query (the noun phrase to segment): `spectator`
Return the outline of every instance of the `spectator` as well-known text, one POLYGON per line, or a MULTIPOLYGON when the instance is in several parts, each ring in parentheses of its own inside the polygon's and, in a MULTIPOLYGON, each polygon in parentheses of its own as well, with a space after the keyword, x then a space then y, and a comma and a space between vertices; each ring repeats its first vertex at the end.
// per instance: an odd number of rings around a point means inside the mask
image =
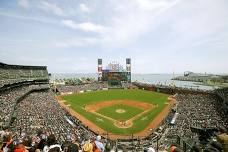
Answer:
POLYGON ((3 145, 1 149, 5 152, 12 152, 14 148, 12 136, 11 132, 10 134, 5 136, 5 138, 3 142, 3 145))
POLYGON ((83 146, 82 151, 85 152, 93 152, 93 145, 89 142, 91 141, 87 141, 83 146))
POLYGON ((149 147, 147 151, 148 152, 155 152, 155 149, 151 147, 149 147))
POLYGON ((28 152, 28 150, 26 150, 24 145, 21 143, 17 145, 15 146, 17 147, 15 147, 13 152, 28 152))
POLYGON ((77 144, 73 143, 70 135, 67 136, 67 141, 63 143, 62 148, 64 152, 78 152, 79 148, 77 144))
POLYGON ((100 152, 104 152, 105 149, 103 143, 101 141, 101 136, 98 135, 96 138, 95 142, 94 140, 95 146, 96 147, 95 150, 97 148, 100 152))
POLYGON ((48 144, 44 147, 43 152, 58 152, 62 151, 61 146, 58 144, 57 143, 55 136, 56 135, 50 134, 52 135, 48 136, 47 143, 48 144))

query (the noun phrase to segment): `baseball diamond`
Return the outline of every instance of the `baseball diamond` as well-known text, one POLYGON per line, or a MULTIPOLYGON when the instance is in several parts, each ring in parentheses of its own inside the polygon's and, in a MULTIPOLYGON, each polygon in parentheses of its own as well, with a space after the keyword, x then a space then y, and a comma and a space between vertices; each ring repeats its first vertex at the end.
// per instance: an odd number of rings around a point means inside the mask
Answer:
POLYGON ((78 94, 64 95, 59 97, 60 100, 64 100, 64 102, 60 101, 61 105, 65 107, 69 111, 80 120, 93 131, 105 133, 106 132, 115 135, 119 138, 123 137, 127 135, 136 134, 146 136, 146 132, 151 128, 151 124, 153 124, 153 128, 158 127, 154 125, 154 121, 158 121, 156 123, 158 126, 164 117, 165 117, 173 103, 168 101, 169 95, 161 93, 135 89, 132 90, 115 89, 111 90, 88 92, 78 94), (92 122, 93 126, 90 126, 92 122))

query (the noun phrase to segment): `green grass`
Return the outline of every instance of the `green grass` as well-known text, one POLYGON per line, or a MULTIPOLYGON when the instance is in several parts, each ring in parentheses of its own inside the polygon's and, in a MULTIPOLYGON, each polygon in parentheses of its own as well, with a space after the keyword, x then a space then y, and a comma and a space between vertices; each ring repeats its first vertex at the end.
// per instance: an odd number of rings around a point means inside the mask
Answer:
POLYGON ((107 116, 116 120, 118 120, 122 121, 127 120, 144 111, 143 109, 134 107, 121 104, 117 104, 115 105, 114 105, 102 108, 97 111, 96 112, 101 114, 107 116), (116 111, 118 109, 122 109, 126 111, 123 113, 117 113, 116 111))
MULTIPOLYGON (((169 95, 166 94, 149 91, 141 90, 131 90, 113 89, 115 90, 100 91, 88 92, 80 94, 75 94, 63 96, 61 97, 67 102, 64 104, 70 104, 72 109, 73 109, 101 128, 111 133, 118 134, 128 135, 139 132, 145 129, 149 124, 162 110, 165 106, 165 102, 166 102, 169 95), (117 127, 109 120, 92 113, 86 112, 84 109, 85 105, 91 104, 99 102, 114 100, 121 100, 121 99, 138 101, 153 104, 157 104, 158 106, 159 107, 153 109, 139 117, 138 119, 134 120, 134 123, 132 127, 124 129, 121 129, 117 127), (102 121, 97 121, 97 118, 104 120, 102 121)), ((113 115, 117 115, 117 113, 113 113, 113 115)))

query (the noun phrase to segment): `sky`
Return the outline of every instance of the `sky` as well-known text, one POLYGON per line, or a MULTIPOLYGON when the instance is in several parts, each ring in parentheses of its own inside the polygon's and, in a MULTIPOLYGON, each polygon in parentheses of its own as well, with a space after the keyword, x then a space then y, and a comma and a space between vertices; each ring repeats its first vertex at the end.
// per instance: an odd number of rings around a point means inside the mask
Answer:
POLYGON ((103 58, 103 68, 111 61, 116 61, 125 66, 125 58, 131 58, 132 62, 132 73, 182 73, 186 71, 214 73, 228 73, 228 0, 63 0, 0 0, 0 62, 11 64, 34 65, 43 65, 47 66, 50 73, 97 73, 97 58, 103 58))

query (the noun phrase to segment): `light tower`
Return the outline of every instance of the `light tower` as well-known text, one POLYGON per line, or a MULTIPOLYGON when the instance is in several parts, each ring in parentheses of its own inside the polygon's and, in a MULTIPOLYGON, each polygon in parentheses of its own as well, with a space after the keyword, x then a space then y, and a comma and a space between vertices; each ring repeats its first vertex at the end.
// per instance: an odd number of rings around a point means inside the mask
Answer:
POLYGON ((131 60, 132 59, 128 58, 126 60, 126 70, 127 74, 126 72, 127 76, 127 82, 131 82, 131 60))
POLYGON ((98 81, 101 82, 102 82, 102 59, 98 59, 98 81))

